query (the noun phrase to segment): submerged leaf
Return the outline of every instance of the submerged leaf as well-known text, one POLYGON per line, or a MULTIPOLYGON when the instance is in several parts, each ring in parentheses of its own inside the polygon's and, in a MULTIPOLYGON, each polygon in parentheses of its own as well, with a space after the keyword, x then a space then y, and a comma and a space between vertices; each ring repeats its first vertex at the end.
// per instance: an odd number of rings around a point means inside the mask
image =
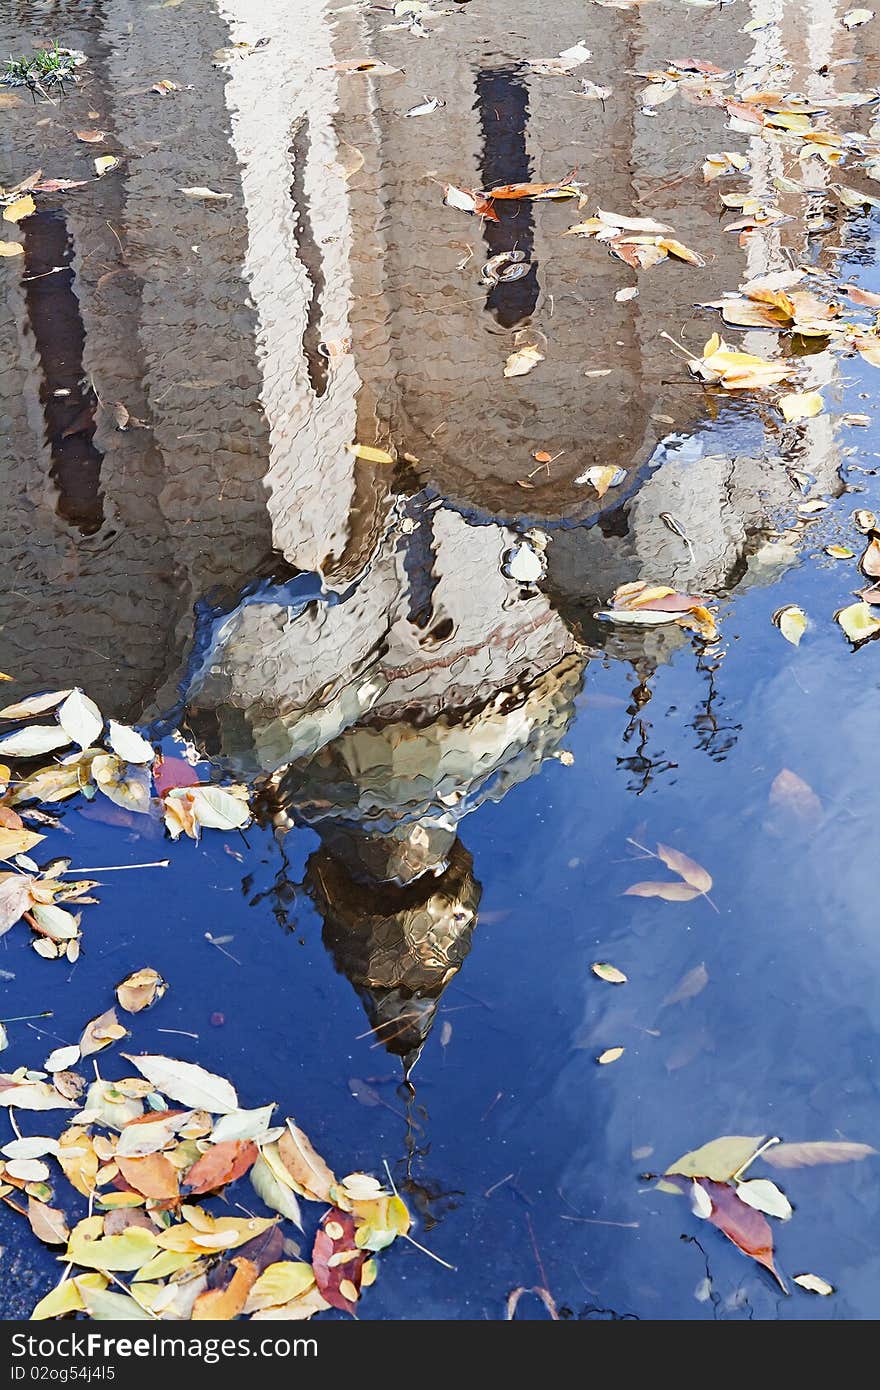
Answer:
POLYGON ((671 870, 679 874, 682 879, 701 893, 706 893, 711 889, 713 882, 711 875, 698 863, 682 852, 670 847, 657 843, 657 855, 671 870))
POLYGON ((801 1143, 782 1143, 769 1147, 762 1156, 763 1161, 776 1168, 787 1169, 862 1160, 879 1152, 867 1144, 847 1141, 808 1141, 801 1143))
POLYGON ((672 902, 686 902, 702 896, 702 891, 687 883, 672 881, 646 881, 634 884, 627 888, 624 895, 644 897, 657 897, 672 902))

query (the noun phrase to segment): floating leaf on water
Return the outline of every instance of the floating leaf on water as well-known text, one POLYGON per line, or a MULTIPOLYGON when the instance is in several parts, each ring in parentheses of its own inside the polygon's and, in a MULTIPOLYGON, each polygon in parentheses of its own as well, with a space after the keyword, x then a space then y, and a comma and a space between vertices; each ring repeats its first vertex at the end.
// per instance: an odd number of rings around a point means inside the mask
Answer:
POLYGON ((58 712, 58 719, 62 730, 69 736, 68 740, 76 743, 83 749, 90 748, 99 737, 103 728, 103 716, 95 703, 78 688, 74 688, 61 705, 58 712))
POLYGON ((114 753, 125 762, 136 764, 149 764, 154 760, 155 754, 153 747, 137 730, 110 719, 108 726, 108 741, 114 753))
POLYGON ((168 986, 155 969, 147 967, 129 975, 115 987, 118 1004, 129 1013, 138 1013, 148 1008, 165 994, 168 986))
POLYGON ((517 377, 530 373, 541 361, 545 360, 544 356, 535 345, 528 345, 511 353, 506 360, 503 373, 505 378, 517 377))
POLYGON ((851 642, 857 645, 877 635, 880 630, 880 616, 874 613, 868 604, 858 601, 837 611, 833 616, 851 642))
POLYGON ((395 460, 393 455, 387 451, 376 447, 355 443, 347 446, 350 451, 358 458, 364 461, 381 464, 392 464, 395 460))
POLYGON ((729 1181, 736 1174, 745 1168, 764 1142, 764 1136, 747 1136, 732 1135, 720 1137, 703 1145, 699 1148, 685 1154, 664 1171, 666 1176, 678 1175, 690 1178, 707 1178, 721 1183, 729 1181))
POLYGON ((118 1021, 115 1010, 111 1008, 87 1024, 79 1044, 81 1055, 85 1057, 102 1050, 126 1035, 126 1030, 118 1021))
POLYGON ((211 1145, 187 1172, 184 1180, 185 1188, 192 1194, 204 1194, 215 1190, 239 1178, 251 1168, 259 1155, 256 1144, 250 1140, 232 1139, 211 1145))
POLYGON ((665 864, 689 884, 701 893, 707 893, 714 883, 708 871, 684 853, 680 851, 658 843, 657 848, 657 855, 665 864))
POLYGON ((773 615, 773 621, 784 637, 794 646, 798 646, 807 626, 807 618, 805 612, 797 605, 791 604, 778 609, 773 615))
POLYGON ((59 725, 33 725, 2 736, 0 740, 0 752, 3 756, 34 757, 68 746, 72 741, 70 736, 59 725))
POLYGON ((80 1058, 80 1045, 68 1045, 54 1049, 47 1058, 43 1069, 51 1073, 68 1070, 75 1066, 80 1058))
POLYGON ((0 241, 0 258, 10 258, 24 254, 24 246, 20 243, 16 241, 0 241))
POLYGON ((703 895, 700 890, 685 882, 665 881, 646 881, 634 884, 626 889, 624 895, 644 897, 657 897, 672 902, 686 902, 703 895))
POLYGON ((772 1231, 764 1215, 740 1200, 735 1189, 727 1184, 704 1178, 700 1180, 712 1199, 712 1212, 709 1219, 723 1234, 745 1254, 767 1269, 776 1279, 783 1291, 787 1292, 785 1284, 775 1268, 772 1231))
POLYGON ((250 1171, 250 1181, 256 1193, 268 1207, 294 1223, 298 1228, 302 1230, 302 1219, 299 1205, 293 1190, 279 1178, 267 1157, 267 1152, 275 1146, 271 1145, 261 1152, 250 1171))
POLYGON ((824 408, 824 402, 821 393, 814 391, 803 393, 789 393, 780 397, 778 404, 787 422, 792 422, 812 418, 820 414, 824 408))
POLYGON ((223 1114, 239 1109, 238 1098, 234 1088, 228 1080, 207 1071, 197 1065, 158 1055, 144 1055, 138 1056, 123 1054, 150 1083, 163 1094, 189 1107, 206 1110, 212 1114, 223 1114))
POLYGON ((437 98, 426 98, 425 101, 411 108, 404 113, 406 118, 415 117, 429 114, 446 105, 445 101, 437 98))
POLYGON ((874 579, 880 579, 880 538, 876 534, 872 534, 864 551, 859 560, 859 568, 866 577, 874 579))
POLYGON ((808 1141, 800 1143, 781 1143, 770 1147, 762 1155, 762 1160, 774 1168, 787 1169, 862 1160, 876 1154, 877 1150, 866 1144, 846 1141, 808 1141))
POLYGON ((705 1188, 695 1179, 691 1185, 689 1192, 692 1210, 699 1219, 711 1219, 713 1207, 712 1200, 705 1188))
POLYGON ((596 962, 591 965, 592 972, 599 978, 609 983, 621 985, 628 982, 628 977, 616 967, 606 962, 596 962))
POLYGON ((576 485, 589 484, 594 488, 599 498, 603 497, 611 487, 619 486, 627 477, 625 470, 613 465, 595 465, 588 468, 574 480, 576 485))
POLYGON ((753 1179, 737 1184, 736 1193, 739 1199, 755 1209, 784 1221, 788 1220, 794 1212, 791 1205, 784 1193, 770 1179, 753 1179))
POLYGON ((232 195, 228 193, 221 193, 204 186, 195 186, 193 187, 181 187, 177 190, 188 197, 205 201, 226 201, 230 199, 232 195))
POLYGON ((799 503, 797 509, 799 516, 804 517, 809 517, 817 515, 827 509, 830 503, 823 499, 813 498, 799 503))
POLYGON ((7 706, 0 710, 0 718, 7 719, 26 719, 55 708, 72 693, 69 689, 54 691, 30 697, 24 700, 7 706))
POLYGON ((617 1046, 604 1050, 596 1059, 597 1064, 602 1065, 610 1064, 614 1062, 624 1055, 625 1048, 621 1046, 617 1046))
POLYGON ((852 515, 853 523, 857 530, 867 535, 874 530, 877 525, 877 519, 874 513, 867 509, 856 509, 852 515))
POLYGON ((70 1231, 64 1213, 44 1203, 36 1201, 29 1197, 27 1213, 29 1223, 34 1234, 43 1242, 50 1245, 66 1245, 70 1235, 70 1231))
POLYGON ((848 29, 852 29, 868 22, 874 18, 874 12, 866 8, 857 8, 847 12, 843 17, 841 22, 848 29))
POLYGON ((110 155, 106 155, 95 158, 94 165, 97 177, 100 178, 115 169, 120 165, 121 161, 119 157, 110 155))
POLYGON ((3 220, 15 224, 35 213, 36 206, 33 198, 30 194, 26 194, 6 206, 3 211, 3 220))
POLYGON ((848 546, 836 544, 832 544, 825 547, 825 551, 831 558, 844 560, 854 558, 854 553, 848 546))
POLYGON ((793 1282, 808 1291, 823 1296, 828 1296, 834 1293, 834 1287, 823 1278, 814 1274, 808 1273, 793 1276, 793 1282))

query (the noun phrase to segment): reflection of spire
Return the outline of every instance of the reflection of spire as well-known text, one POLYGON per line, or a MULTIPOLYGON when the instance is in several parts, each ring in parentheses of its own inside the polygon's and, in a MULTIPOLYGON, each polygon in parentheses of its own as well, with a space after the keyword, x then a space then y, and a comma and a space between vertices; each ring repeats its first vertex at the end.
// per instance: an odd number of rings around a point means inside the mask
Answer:
MULTIPOLYGON (((480 163, 483 189, 503 184, 529 181, 532 172, 526 145, 526 129, 529 113, 529 93, 524 81, 509 68, 479 70, 475 80, 484 151, 480 163)), ((497 204, 498 221, 483 219, 483 235, 490 258, 506 251, 519 250, 529 261, 533 248, 533 211, 529 199, 497 204)), ((538 298, 537 268, 533 265, 526 276, 511 283, 499 282, 488 292, 487 306, 502 327, 511 328, 524 321, 535 309, 538 298)))
POLYGON ((305 885, 324 921, 324 941, 339 971, 345 975, 362 998, 376 1038, 388 1051, 403 1058, 407 1076, 412 1069, 435 1019, 441 995, 469 952, 481 890, 473 877, 471 857, 457 840, 448 855, 448 867, 440 877, 424 876, 406 886, 358 881, 340 858, 322 848, 309 859, 305 885))

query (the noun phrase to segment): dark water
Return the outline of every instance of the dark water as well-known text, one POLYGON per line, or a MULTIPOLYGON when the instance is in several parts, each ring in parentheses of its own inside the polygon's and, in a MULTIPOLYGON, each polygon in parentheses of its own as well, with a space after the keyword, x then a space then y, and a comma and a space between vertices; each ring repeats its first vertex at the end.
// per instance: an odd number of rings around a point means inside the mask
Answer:
MULTIPOLYGON (((775 1230, 781 1270, 823 1274, 835 1297, 785 1296, 718 1234, 640 1177, 720 1133, 877 1142, 876 715, 880 645, 852 650, 831 616, 861 583, 854 564, 825 555, 829 542, 861 547, 851 511, 879 505, 875 367, 828 353, 809 364, 827 410, 801 428, 784 427, 762 392, 734 400, 692 383, 661 330, 699 350, 718 320, 694 305, 793 258, 880 292, 873 218, 833 213, 822 233, 805 234, 799 194, 775 198, 794 220, 759 233, 746 250, 720 228, 718 192, 748 187, 748 178, 703 186, 699 164, 716 149, 749 150, 760 195, 791 157, 725 127, 724 112, 674 101, 641 114, 633 71, 689 56, 732 67, 788 62, 787 86, 818 98, 876 82, 875 25, 845 33, 834 4, 704 8, 660 3, 629 11, 557 3, 553 23, 481 0, 429 22, 430 38, 383 28, 388 12, 304 5, 294 35, 284 5, 187 0, 176 6, 68 2, 0 6, 0 52, 54 36, 90 55, 81 84, 53 107, 29 98, 1 112, 6 185, 42 166, 46 177, 90 178, 95 154, 123 154, 122 170, 52 199, 18 228, 26 256, 3 261, 0 668, 15 675, 14 696, 76 680, 110 713, 172 739, 178 728, 216 768, 260 784, 260 822, 244 834, 170 846, 144 821, 73 803, 44 847, 87 867, 171 857, 170 869, 106 875, 77 966, 37 959, 21 927, 2 940, 3 1017, 53 1008, 48 1038, 14 1024, 5 1066, 32 1065, 110 1003, 115 981, 147 962, 171 982, 162 1005, 133 1021, 133 1049, 182 1056, 233 1078, 245 1106, 278 1100, 340 1172, 389 1164, 418 1219, 418 1237, 457 1268, 453 1273, 398 1241, 361 1307, 364 1318, 501 1318, 511 1288, 545 1283, 566 1315, 656 1318, 873 1318, 878 1304, 874 1162, 781 1174, 796 1216, 775 1230), (442 185, 561 178, 575 166, 598 206, 667 221, 709 261, 701 271, 666 263, 636 275, 593 243, 564 237, 572 204, 514 204, 494 229, 442 205, 442 185), (677 629, 611 631, 592 616, 620 582, 666 581, 716 601, 721 638, 709 647, 677 629), (713 903, 672 904, 621 896, 646 870, 629 841, 674 844, 711 870, 713 903), (570 79, 537 75, 522 60, 549 57, 583 37, 595 56, 570 79), (487 291, 478 274, 489 254, 524 250, 530 274, 487 291), (784 768, 806 781, 819 801, 803 815, 770 797, 784 768), (503 380, 507 353, 536 340, 547 358, 528 378, 503 380), (405 70, 385 79, 333 73, 328 64, 371 55, 405 70), (525 585, 507 572, 532 527, 544 577, 525 585), (811 625, 796 650, 771 623, 785 603, 804 607, 811 625), (602 499, 576 479, 592 464, 616 463, 627 476, 602 499), (394 467, 354 459, 350 440, 398 448, 394 467), (695 999, 664 1005, 685 975, 703 965, 709 981, 695 999), (605 106, 568 95, 585 75, 616 88, 605 106), (803 486, 832 504, 814 522, 797 521, 803 486), (611 960, 630 980, 617 990, 590 975, 592 961, 611 960), (214 50, 262 37, 270 43, 212 67, 214 50), (523 489, 535 449, 562 456, 523 489), (403 116, 427 94, 447 102, 430 116, 403 116), (203 184, 231 199, 208 203, 176 192, 203 184), (93 110, 105 144, 76 143, 93 110), (661 522, 661 511, 683 523, 693 554, 661 522), (117 400, 147 428, 116 429, 117 400), (148 91, 161 78, 183 88, 165 99, 148 91), (626 1050, 612 1067, 594 1063, 612 1045, 626 1050), (205 936, 232 936, 224 956, 205 936)), ((25 1316, 56 1270, 4 1215, 3 1310, 25 1316)), ((832 111, 837 128, 866 130, 873 107, 832 111)))

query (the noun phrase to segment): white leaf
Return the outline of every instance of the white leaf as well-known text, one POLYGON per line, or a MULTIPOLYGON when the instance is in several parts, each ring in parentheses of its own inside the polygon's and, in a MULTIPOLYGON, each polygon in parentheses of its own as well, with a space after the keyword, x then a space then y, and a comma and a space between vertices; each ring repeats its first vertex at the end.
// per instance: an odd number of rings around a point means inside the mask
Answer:
POLYGON ((210 785, 204 785, 192 789, 192 808, 196 819, 201 826, 229 830, 243 826, 250 818, 250 809, 247 802, 234 794, 228 789, 210 785))
POLYGON ((528 345, 510 354, 506 360, 503 374, 505 378, 518 377, 529 373, 545 358, 535 345, 528 345))
POLYGON ((755 1179, 739 1183, 736 1188, 736 1194, 743 1202, 757 1210, 784 1221, 791 1217, 793 1209, 785 1194, 769 1179, 755 1179))
POLYGON ((33 879, 27 874, 10 873, 0 878, 0 937, 4 934, 17 922, 28 908, 31 901, 30 891, 33 879))
POLYGON ((831 1295, 834 1291, 834 1287, 821 1277, 814 1274, 807 1273, 793 1277, 793 1281, 801 1287, 808 1291, 824 1296, 831 1295))
POLYGON ((228 193, 220 193, 204 186, 196 186, 192 187, 182 187, 177 190, 189 197, 201 199, 208 201, 212 200, 223 201, 230 199, 232 195, 228 193))
POLYGON ((192 1110, 165 1118, 159 1111, 153 1121, 128 1126, 121 1131, 115 1154, 126 1157, 142 1157, 159 1151, 165 1147, 171 1140, 192 1118, 192 1110))
POLYGON ((59 725, 35 725, 0 737, 0 755, 28 757, 38 756, 69 745, 72 739, 59 725))
POLYGON ((4 707, 0 712, 0 718, 11 719, 25 719, 45 712, 54 708, 71 693, 69 689, 31 697, 23 701, 4 707))
POLYGON ((237 1140, 251 1140, 262 1138, 268 1131, 272 1113, 275 1108, 274 1103, 252 1110, 238 1110, 224 1115, 214 1126, 211 1137, 213 1143, 237 1140))
POLYGON ((69 737, 67 741, 73 741, 82 748, 87 748, 99 738, 103 725, 103 717, 97 706, 78 688, 74 688, 58 711, 58 717, 61 727, 69 737))
POLYGON ((49 1154, 57 1155, 60 1147, 57 1140, 51 1137, 35 1136, 9 1141, 0 1151, 7 1158, 40 1158, 49 1154))
POLYGON ((164 1095, 188 1107, 205 1110, 213 1114, 225 1114, 239 1109, 238 1098, 235 1089, 228 1080, 207 1071, 197 1065, 158 1055, 135 1056, 123 1054, 151 1084, 164 1095))
POLYGON ((691 1204, 694 1214, 701 1219, 709 1219, 712 1214, 713 1203, 708 1193, 696 1180, 691 1185, 691 1204))
POLYGON ((78 1045, 70 1045, 55 1049, 44 1062, 44 1069, 48 1072, 53 1073, 59 1071, 65 1071, 76 1065, 80 1058, 80 1049, 78 1045))
POLYGON ((250 1171, 250 1180, 255 1192, 269 1208, 278 1212, 302 1229, 300 1208, 294 1193, 276 1178, 262 1154, 255 1162, 250 1171))
POLYGON ((6 1162, 6 1172, 12 1177, 24 1182, 46 1183, 50 1176, 49 1166, 37 1159, 31 1158, 17 1158, 6 1162))
POLYGON ((109 723, 109 743, 114 752, 127 763, 148 764, 154 760, 155 754, 152 746, 137 730, 111 719, 109 723))
POLYGON ((42 933, 54 941, 63 941, 75 939, 79 933, 79 919, 70 912, 53 904, 37 904, 32 905, 30 910, 42 933))
POLYGON ((17 1107, 25 1110, 38 1111, 53 1109, 77 1109, 76 1104, 63 1096, 47 1083, 40 1081, 28 1082, 17 1080, 12 1081, 9 1076, 1 1076, 0 1081, 0 1105, 17 1107))

